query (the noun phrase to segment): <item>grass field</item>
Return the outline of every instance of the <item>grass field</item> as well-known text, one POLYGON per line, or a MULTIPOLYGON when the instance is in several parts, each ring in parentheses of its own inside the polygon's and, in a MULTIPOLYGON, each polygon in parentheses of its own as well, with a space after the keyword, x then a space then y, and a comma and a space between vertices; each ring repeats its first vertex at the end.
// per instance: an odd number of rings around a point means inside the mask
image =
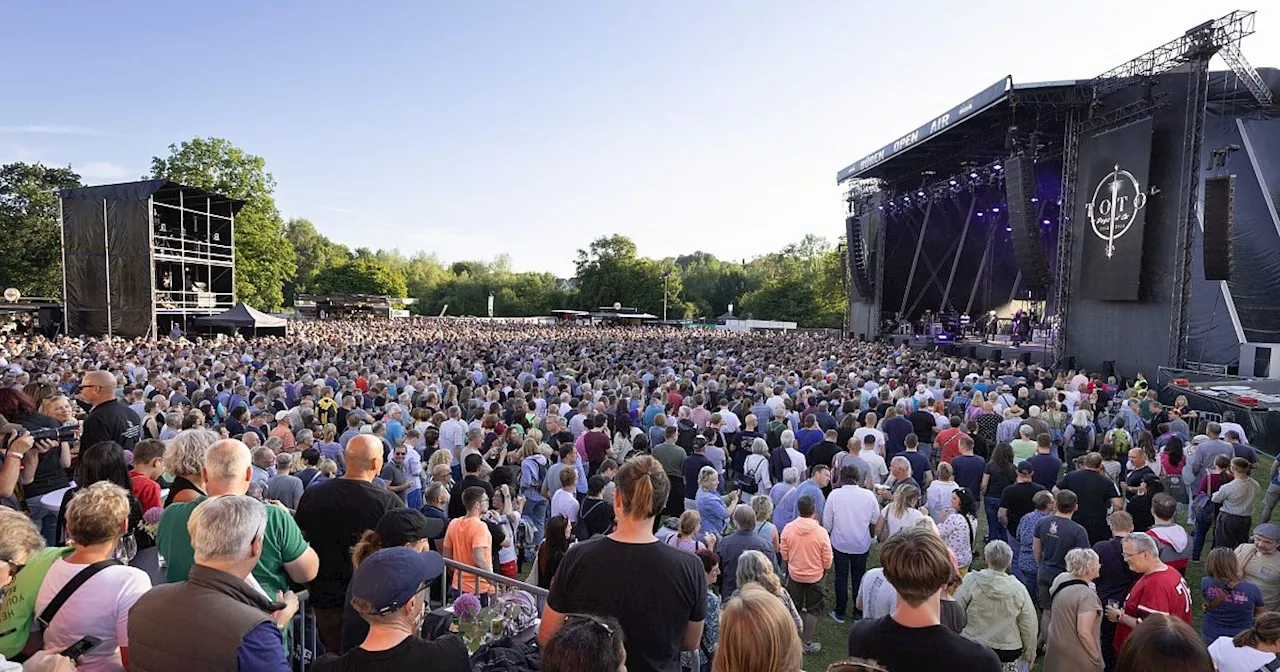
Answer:
MULTIPOLYGON (((830 663, 845 659, 847 655, 847 636, 853 621, 847 619, 844 625, 836 623, 824 613, 819 620, 814 640, 822 643, 822 651, 806 655, 804 669, 808 672, 821 672, 830 663)), ((1193 595, 1193 615, 1195 628, 1199 632, 1204 606, 1199 593, 1200 580, 1203 574, 1203 564, 1190 564, 1185 578, 1193 595)), ((1260 465, 1252 476, 1263 486, 1255 504, 1254 525, 1258 520, 1262 501, 1261 496, 1268 484, 1268 476, 1273 458, 1259 452, 1260 465)), ((833 572, 828 572, 825 580, 828 591, 828 609, 832 606, 834 597, 833 572)), ((878 566, 878 547, 873 546, 867 568, 878 566)), ((1211 530, 1201 559, 1212 549, 1212 532, 1211 530)), ((974 569, 983 568, 980 550, 975 555, 974 569)), ((985 516, 980 513, 980 539, 986 531, 985 516)), ((1035 669, 1040 671, 1041 665, 1038 660, 1035 669)), ((1189 533, 1193 526, 1188 526, 1189 533)))

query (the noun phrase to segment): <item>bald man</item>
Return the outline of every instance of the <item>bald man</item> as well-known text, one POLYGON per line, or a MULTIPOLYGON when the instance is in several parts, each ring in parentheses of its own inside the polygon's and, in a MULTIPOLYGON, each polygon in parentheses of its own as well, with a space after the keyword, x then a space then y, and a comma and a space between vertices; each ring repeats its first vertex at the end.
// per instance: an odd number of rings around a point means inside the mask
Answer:
POLYGON ((318 577, 309 585, 319 633, 327 651, 340 652, 343 607, 346 590, 352 576, 350 551, 365 530, 374 529, 384 513, 390 509, 403 507, 403 503, 397 495, 372 483, 383 467, 383 446, 381 440, 372 435, 362 434, 351 438, 344 451, 347 472, 343 476, 306 489, 298 504, 295 520, 319 555, 320 563, 318 577))
POLYGON ((87 448, 104 441, 114 441, 131 452, 142 435, 142 425, 138 415, 117 398, 117 381, 114 375, 106 371, 90 371, 85 373, 80 384, 80 398, 93 406, 85 420, 81 437, 81 446, 87 448))
MULTIPOLYGON (((319 568, 319 556, 308 544, 288 510, 277 504, 267 507, 267 524, 261 557, 247 581, 258 584, 269 597, 289 590, 289 581, 303 583, 315 579, 319 568)), ((239 440, 227 439, 216 443, 208 450, 202 474, 208 496, 225 495, 245 495, 249 488, 252 471, 250 449, 239 440)), ((187 523, 192 513, 207 496, 202 496, 194 500, 166 507, 158 527, 156 537, 158 549, 167 562, 166 571, 168 582, 186 581, 194 561, 194 555, 187 523)))

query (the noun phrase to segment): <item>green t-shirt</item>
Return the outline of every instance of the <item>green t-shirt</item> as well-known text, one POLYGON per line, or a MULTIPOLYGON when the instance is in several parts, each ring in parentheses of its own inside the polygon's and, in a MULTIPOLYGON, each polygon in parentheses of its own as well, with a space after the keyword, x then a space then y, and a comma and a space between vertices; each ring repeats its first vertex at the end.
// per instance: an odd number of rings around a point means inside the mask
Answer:
POLYGON ((53 547, 40 550, 28 557, 25 566, 4 590, 3 604, 0 608, 0 634, 0 655, 11 660, 25 647, 35 615, 36 598, 46 573, 55 560, 70 553, 74 549, 63 547, 53 547))
MULTIPOLYGON (((277 591, 289 591, 288 577, 284 565, 297 559, 309 548, 300 530, 290 514, 276 506, 268 505, 266 531, 264 537, 262 555, 253 571, 254 577, 272 599, 277 591)), ((166 507, 157 529, 156 540, 159 552, 166 562, 166 582, 186 581, 194 561, 194 554, 188 529, 188 521, 196 506, 206 498, 202 496, 196 500, 171 505, 166 507)))

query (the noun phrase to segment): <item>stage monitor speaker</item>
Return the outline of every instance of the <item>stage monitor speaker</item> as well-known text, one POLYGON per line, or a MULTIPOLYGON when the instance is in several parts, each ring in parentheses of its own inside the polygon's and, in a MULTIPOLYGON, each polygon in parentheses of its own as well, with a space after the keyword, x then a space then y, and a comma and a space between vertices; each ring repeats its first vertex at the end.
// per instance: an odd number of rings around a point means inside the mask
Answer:
POLYGON ((1101 377, 1104 382, 1116 375, 1115 364, 1115 360, 1104 360, 1102 364, 1102 373, 1101 377))
POLYGON ((1253 377, 1269 378, 1271 373, 1272 348, 1259 346, 1254 350, 1253 377))
POLYGON ((1023 352, 1018 356, 1021 363, 1025 365, 1030 365, 1032 360, 1032 354, 1029 352, 1023 352))
POLYGON ((1018 266, 1028 287, 1043 288, 1052 284, 1053 279, 1041 238, 1040 229, 1035 206, 1030 200, 1036 196, 1035 161, 1022 154, 1016 154, 1004 162, 1009 221, 1013 246, 1018 266))
POLYGON ((1001 362, 1003 359, 1003 353, 1001 349, 992 350, 990 359, 996 362, 1001 362))
POLYGON ((1234 189, 1235 175, 1211 177, 1205 180, 1204 201, 1203 264, 1206 280, 1230 280, 1232 255, 1231 243, 1234 220, 1234 189))

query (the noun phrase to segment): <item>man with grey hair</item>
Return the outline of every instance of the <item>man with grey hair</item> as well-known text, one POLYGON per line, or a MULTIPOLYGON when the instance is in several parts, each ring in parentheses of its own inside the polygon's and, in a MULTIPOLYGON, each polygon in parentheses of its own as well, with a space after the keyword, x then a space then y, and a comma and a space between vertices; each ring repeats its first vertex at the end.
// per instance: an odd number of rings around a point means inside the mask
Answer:
POLYGON ((1131 570, 1142 575, 1130 591, 1122 607, 1106 607, 1105 617, 1116 624, 1114 647, 1120 651, 1128 637, 1144 618, 1153 614, 1165 614, 1172 618, 1180 618, 1188 624, 1192 622, 1192 602, 1190 590, 1179 571, 1165 564, 1160 559, 1157 541, 1147 534, 1129 534, 1123 541, 1123 557, 1131 570))
POLYGON ((735 527, 734 533, 724 536, 720 542, 716 544, 715 551, 720 559, 722 570, 722 594, 731 595, 738 589, 736 575, 738 559, 745 551, 758 550, 773 560, 776 570, 777 562, 776 555, 770 543, 765 541, 755 533, 756 519, 755 512, 749 504, 740 504, 733 508, 731 516, 735 527))
MULTIPOLYGON (((315 579, 319 566, 318 556, 304 538, 298 526, 283 505, 271 504, 267 509, 268 525, 259 562, 248 581, 257 584, 270 595, 287 590, 289 581, 302 583, 315 579)), ((166 559, 166 577, 169 582, 186 580, 195 560, 188 522, 196 509, 207 497, 201 497, 193 501, 173 504, 165 508, 157 529, 156 540, 160 554, 166 559)), ((250 452, 242 442, 232 439, 216 442, 208 451, 203 472, 205 489, 209 497, 224 495, 243 495, 250 489, 250 452)))
POLYGON ((1034 439, 1035 435, 1033 426, 1026 424, 1022 424, 1017 429, 1017 433, 1018 437, 1010 442, 1010 446, 1013 451, 1015 464, 1024 460, 1028 460, 1036 454, 1037 445, 1034 439))
POLYGON ((141 672, 155 672, 179 669, 247 669, 285 672, 291 669, 285 654, 282 632, 299 608, 297 596, 286 589, 273 590, 274 601, 252 582, 253 574, 262 563, 267 544, 269 509, 275 508, 243 495, 227 494, 204 499, 190 517, 189 527, 195 562, 185 580, 156 586, 140 598, 131 609, 128 626, 129 644, 129 669, 141 672))
POLYGON ((251 457, 252 472, 251 481, 259 481, 265 485, 274 475, 272 472, 275 466, 275 453, 270 446, 263 446, 252 450, 251 457))
POLYGON ((782 476, 782 480, 772 486, 768 494, 775 508, 775 515, 776 517, 777 506, 786 495, 795 488, 799 481, 799 471, 793 467, 790 466, 783 469, 782 476))
POLYGON ((293 475, 294 458, 289 454, 283 453, 275 457, 276 475, 267 480, 264 495, 265 499, 279 502, 291 512, 295 510, 304 490, 304 486, 300 478, 293 475))
POLYGON ((1234 446, 1220 439, 1222 429, 1218 422, 1208 422, 1206 430, 1208 440, 1200 443, 1197 447, 1184 468, 1184 478, 1189 470, 1191 478, 1188 483, 1199 483, 1204 472, 1214 464, 1215 458, 1219 455, 1225 455, 1229 459, 1235 456, 1234 446))

